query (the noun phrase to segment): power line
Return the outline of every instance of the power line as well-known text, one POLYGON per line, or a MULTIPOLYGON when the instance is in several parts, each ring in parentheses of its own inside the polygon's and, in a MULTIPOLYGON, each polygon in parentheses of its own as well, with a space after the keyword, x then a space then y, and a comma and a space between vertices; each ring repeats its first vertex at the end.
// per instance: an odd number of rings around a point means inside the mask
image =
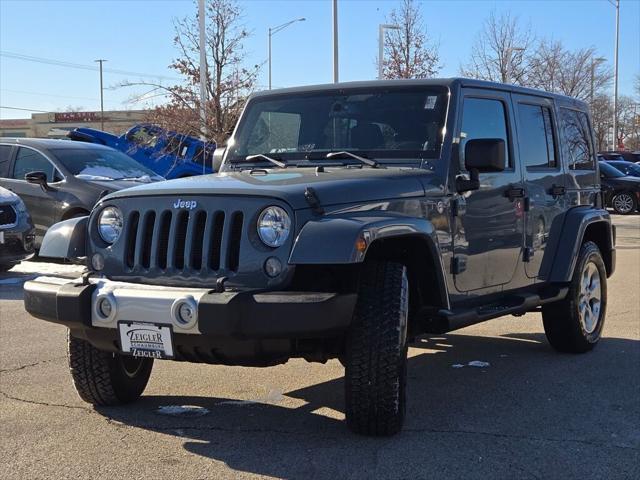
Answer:
POLYGON ((1 106, 0 104, 0 109, 4 109, 15 110, 31 112, 44 113, 48 113, 50 112, 42 110, 34 109, 24 108, 5 106, 1 106))
MULTIPOLYGON (((8 58, 45 64, 91 71, 98 71, 98 67, 90 65, 80 64, 70 62, 39 57, 21 54, 5 51, 0 51, 0 56, 8 58)), ((127 75, 174 81, 180 81, 178 78, 161 75, 157 75, 116 69, 108 69, 106 68, 102 70, 106 73, 121 75, 127 75)))

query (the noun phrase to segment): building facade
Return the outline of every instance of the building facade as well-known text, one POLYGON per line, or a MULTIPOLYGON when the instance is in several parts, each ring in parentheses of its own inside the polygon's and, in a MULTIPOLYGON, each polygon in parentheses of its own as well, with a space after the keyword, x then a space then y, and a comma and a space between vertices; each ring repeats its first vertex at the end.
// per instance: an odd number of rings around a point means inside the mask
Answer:
MULTIPOLYGON (((25 137, 48 138, 65 138, 68 131, 72 130, 78 127, 86 127, 102 130, 102 121, 101 112, 89 111, 91 112, 64 112, 36 113, 32 114, 31 119, 0 119, 0 137, 25 137)), ((125 132, 134 125, 144 122, 148 112, 144 110, 127 110, 123 111, 104 111, 104 131, 119 135, 125 132)))

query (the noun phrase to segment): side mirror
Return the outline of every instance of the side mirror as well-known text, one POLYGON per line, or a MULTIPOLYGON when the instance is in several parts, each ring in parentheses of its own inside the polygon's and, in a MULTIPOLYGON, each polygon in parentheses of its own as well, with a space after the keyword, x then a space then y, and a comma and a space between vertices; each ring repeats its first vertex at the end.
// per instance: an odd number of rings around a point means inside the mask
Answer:
POLYGON ((45 172, 41 171, 33 171, 25 174, 25 179, 28 183, 38 185, 45 191, 49 191, 53 190, 48 184, 47 180, 47 176, 45 172))
POLYGON ((219 172, 222 165, 224 156, 226 151, 226 146, 222 146, 224 147, 217 147, 214 152, 213 157, 212 168, 215 173, 219 172))
POLYGON ((465 166, 468 171, 475 169, 479 172, 496 172, 503 171, 505 167, 506 151, 505 141, 501 139, 473 139, 466 142, 465 149, 465 166))

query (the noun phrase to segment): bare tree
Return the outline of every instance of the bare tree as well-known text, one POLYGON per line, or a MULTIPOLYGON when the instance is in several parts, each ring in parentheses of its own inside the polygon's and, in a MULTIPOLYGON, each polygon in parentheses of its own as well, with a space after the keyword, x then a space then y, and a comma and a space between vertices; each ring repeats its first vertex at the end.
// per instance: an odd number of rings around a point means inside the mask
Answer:
POLYGON ((441 67, 439 60, 438 45, 431 41, 424 26, 422 14, 418 3, 414 0, 403 0, 402 4, 398 10, 393 9, 387 19, 388 23, 399 26, 401 28, 386 31, 384 41, 383 78, 391 79, 402 78, 427 78, 432 77, 438 73, 441 67))
POLYGON ((472 47, 471 59, 467 65, 461 66, 460 72, 463 76, 497 82, 519 84, 526 83, 527 67, 527 56, 534 40, 529 27, 524 27, 520 25, 518 17, 512 17, 509 12, 497 17, 493 11, 484 24, 482 30, 476 39, 472 47))
POLYGON ((617 144, 623 144, 626 150, 635 150, 640 149, 640 144, 638 118, 640 111, 640 106, 631 96, 620 96, 618 104, 618 140, 617 144))
POLYGON ((584 48, 573 51, 566 50, 560 41, 542 40, 538 45, 528 61, 528 66, 525 85, 566 95, 586 101, 590 101, 603 91, 610 84, 612 77, 611 71, 606 63, 597 61, 597 53, 594 47, 584 48))
MULTIPOLYGON (((208 68, 206 82, 206 88, 209 100, 206 105, 208 139, 220 143, 226 140, 234 126, 247 96, 255 87, 259 66, 245 67, 244 43, 251 33, 242 25, 243 11, 236 0, 208 0, 206 7, 206 52, 208 68)), ((128 83, 124 85, 144 85, 152 88, 148 94, 167 97, 167 103, 154 109, 150 114, 148 120, 170 130, 174 130, 185 134, 198 135, 200 131, 199 109, 200 105, 199 82, 199 43, 198 16, 177 19, 174 23, 175 34, 174 43, 178 51, 178 57, 168 66, 181 74, 184 79, 183 83, 171 86, 144 82, 138 83, 128 83)))
POLYGON ((591 118, 596 144, 597 151, 605 151, 608 147, 609 132, 612 126, 613 106, 611 98, 608 95, 600 94, 595 96, 591 106, 591 118))

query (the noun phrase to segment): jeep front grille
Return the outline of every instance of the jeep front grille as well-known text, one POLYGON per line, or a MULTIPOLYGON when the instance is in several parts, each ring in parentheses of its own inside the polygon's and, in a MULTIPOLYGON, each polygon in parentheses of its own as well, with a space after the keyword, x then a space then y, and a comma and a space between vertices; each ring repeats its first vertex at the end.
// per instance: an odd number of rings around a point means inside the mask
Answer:
POLYGON ((125 223, 124 239, 126 243, 124 251, 124 264, 130 272, 141 268, 145 270, 157 269, 175 274, 186 274, 224 270, 228 272, 236 272, 239 268, 244 217, 242 211, 217 211, 209 212, 204 210, 176 211, 165 210, 158 212, 154 210, 140 211, 129 211, 125 223))

